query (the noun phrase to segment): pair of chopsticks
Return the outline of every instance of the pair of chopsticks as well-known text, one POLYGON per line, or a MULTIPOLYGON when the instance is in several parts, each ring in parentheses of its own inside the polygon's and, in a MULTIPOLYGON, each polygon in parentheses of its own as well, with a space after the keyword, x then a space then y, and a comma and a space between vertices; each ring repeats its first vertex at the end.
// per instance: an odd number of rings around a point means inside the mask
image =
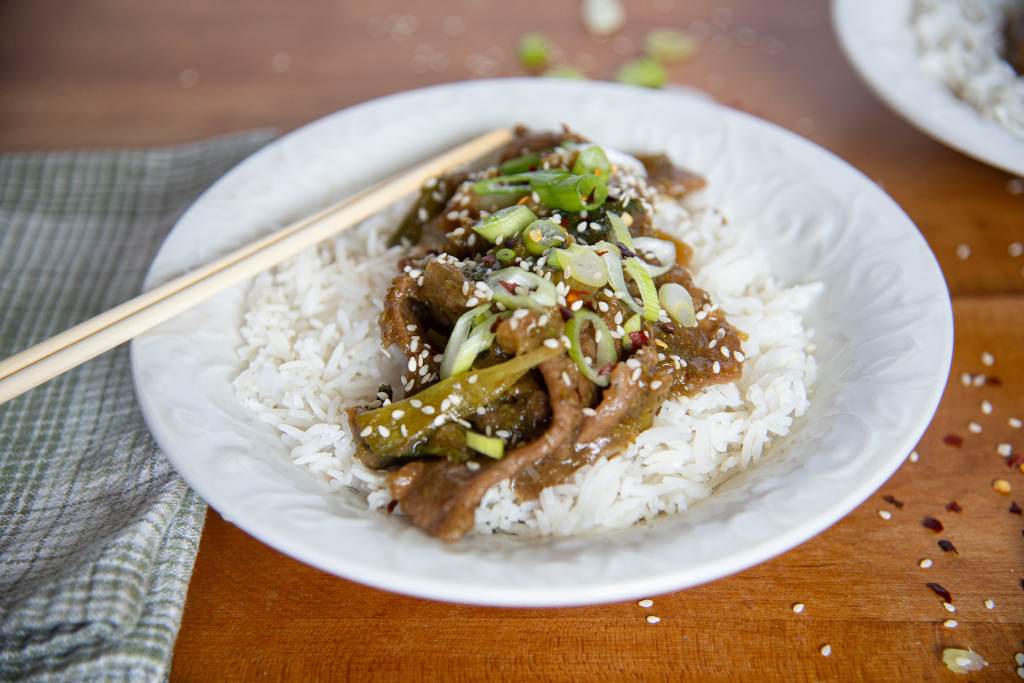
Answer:
POLYGON ((187 273, 0 362, 0 404, 5 402, 125 342, 241 281, 251 277, 358 223, 404 196, 417 191, 426 180, 491 153, 512 139, 511 130, 502 128, 494 130, 381 182, 309 217, 294 223, 268 236, 244 246, 209 264, 187 273))

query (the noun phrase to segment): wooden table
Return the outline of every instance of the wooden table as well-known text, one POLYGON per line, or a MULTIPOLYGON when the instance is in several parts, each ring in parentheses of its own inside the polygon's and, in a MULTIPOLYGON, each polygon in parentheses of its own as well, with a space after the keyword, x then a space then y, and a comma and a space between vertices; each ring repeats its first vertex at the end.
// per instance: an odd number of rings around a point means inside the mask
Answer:
POLYGON ((376 591, 321 573, 258 543, 210 511, 173 662, 174 680, 289 679, 622 680, 734 679, 795 680, 954 680, 939 660, 944 646, 974 647, 992 664, 970 680, 1013 679, 1015 653, 1024 650, 1024 518, 1007 512, 1012 499, 1024 504, 1024 476, 994 450, 1003 441, 1024 452, 1024 432, 1008 425, 1009 416, 1024 418, 1024 259, 1008 256, 1008 244, 1024 238, 1024 197, 1011 194, 1007 176, 935 143, 892 114, 860 83, 838 50, 825 1, 631 0, 627 24, 618 37, 601 41, 583 33, 575 2, 506 2, 475 0, 284 3, 270 0, 216 3, 35 0, 0 4, 0 150, 164 144, 257 126, 290 128, 365 99, 408 88, 484 75, 516 75, 515 46, 522 33, 543 27, 570 60, 605 79, 651 28, 673 26, 709 34, 697 58, 672 70, 673 82, 706 89, 722 101, 791 128, 825 146, 883 184, 920 227, 943 267, 954 301, 957 332, 952 378, 938 413, 918 447, 919 461, 907 464, 874 496, 832 529, 781 557, 711 585, 655 598, 650 610, 631 603, 577 609, 501 610, 435 603, 376 591), (953 592, 959 612, 951 616, 925 584, 936 580, 953 592), (939 536, 921 527, 924 514, 941 519, 947 529, 939 536), (961 386, 964 372, 995 378, 979 388, 961 386), (993 479, 1006 478, 1015 489, 1009 497, 992 492, 993 479), (960 554, 944 553, 935 543, 940 537, 954 542, 960 554), (950 433, 964 438, 962 448, 943 443, 950 433), (983 350, 995 354, 994 366, 981 364, 983 350), (957 258, 959 244, 970 245, 970 258, 957 258), (882 500, 885 493, 902 501, 902 509, 882 500), (955 616, 960 626, 945 629, 941 622, 955 616), (992 414, 981 413, 982 399, 992 402, 992 414), (968 431, 969 420, 982 425, 981 434, 968 431), (662 618, 656 626, 644 621, 648 613, 662 618), (801 615, 790 610, 797 601, 807 606, 801 615), (954 499, 963 512, 944 509, 954 499))

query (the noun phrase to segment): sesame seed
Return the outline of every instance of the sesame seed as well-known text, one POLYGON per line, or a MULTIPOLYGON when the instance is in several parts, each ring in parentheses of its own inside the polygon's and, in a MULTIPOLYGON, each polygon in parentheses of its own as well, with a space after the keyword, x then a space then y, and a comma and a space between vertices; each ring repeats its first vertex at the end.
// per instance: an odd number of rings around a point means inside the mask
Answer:
POLYGON ((1018 242, 1012 242, 1008 247, 1008 253, 1010 257, 1016 258, 1024 255, 1024 246, 1021 242, 1017 241, 1018 242))
POLYGON ((475 461, 468 461, 466 464, 467 469, 471 471, 478 471, 480 468, 480 464, 475 461))
POLYGON ((583 306, 583 301, 581 300, 577 300, 573 302, 573 303, 570 307, 571 311, 576 311, 580 310, 583 306))
POLYGON ((410 405, 414 408, 421 408, 423 405, 422 401, 418 399, 414 398, 410 400, 410 405))
POLYGON ((927 569, 933 566, 933 561, 927 558, 925 558, 919 561, 919 566, 924 569, 927 569))
POLYGON ((712 369, 714 374, 719 374, 721 370, 721 366, 719 362, 715 360, 712 366, 712 369))
POLYGON ((950 619, 943 622, 943 626, 950 629, 953 629, 957 627, 958 623, 956 620, 950 619))
POLYGON ((985 608, 990 610, 995 608, 995 602, 991 599, 985 599, 983 605, 984 603, 985 608))
POLYGON ((568 374, 568 373, 563 371, 561 375, 562 380, 563 382, 566 386, 570 386, 572 385, 572 381, 568 374))
POLYGON ((661 621, 660 617, 654 615, 650 615, 646 617, 646 619, 647 623, 652 624, 656 624, 660 622, 661 621))
POLYGON ((409 372, 415 372, 417 365, 416 367, 416 362, 414 357, 410 357, 408 363, 408 368, 409 372))
POLYGON ((948 602, 943 602, 943 606, 947 611, 951 613, 955 613, 956 611, 956 607, 950 603, 948 602))
POLYGON ((438 415, 432 422, 433 426, 438 427, 443 426, 446 421, 446 415, 438 415))
POLYGON ((1005 495, 1009 494, 1012 490, 1010 483, 1004 479, 998 479, 992 482, 992 489, 996 492, 1005 495))
POLYGON ((404 415, 405 413, 403 410, 397 409, 393 411, 391 415, 393 419, 397 420, 401 419, 404 415))
POLYGON ((1014 661, 1019 665, 1024 665, 1024 653, 1019 652, 1015 654, 1015 656, 1014 661))
POLYGON ((919 453, 915 450, 910 453, 909 458, 910 462, 914 463, 918 462, 919 458, 919 453))
POLYGON ((993 354, 987 351, 983 351, 980 356, 981 362, 986 366, 990 366, 994 365, 995 359, 993 354))
POLYGON ((661 380, 654 380, 650 385, 652 390, 659 390, 662 385, 663 384, 661 380))
POLYGON ((372 432, 372 427, 368 426, 367 426, 360 432, 360 436, 365 438, 365 437, 369 436, 372 432))
POLYGON ((971 385, 971 375, 968 373, 962 373, 960 379, 963 386, 967 387, 971 385))
POLYGON ((478 298, 474 296, 467 299, 466 304, 467 307, 474 307, 478 305, 480 303, 478 298))
POLYGON ((634 369, 642 367, 640 361, 635 358, 629 358, 626 362, 627 367, 634 369))
POLYGON ((723 345, 720 350, 722 354, 725 358, 729 358, 730 354, 730 350, 727 346, 723 345))
POLYGON ((635 383, 639 380, 642 372, 642 368, 637 368, 633 370, 631 377, 631 381, 635 383))
POLYGON ((432 406, 428 405, 424 405, 421 409, 422 412, 427 415, 432 415, 436 413, 436 409, 432 406))
POLYGON ((983 374, 973 375, 972 382, 973 387, 980 387, 984 385, 987 377, 983 374))
POLYGON ((709 342, 708 347, 710 349, 714 349, 718 342, 718 339, 713 339, 709 342))
POLYGON ((971 255, 971 249, 969 245, 965 243, 961 243, 956 246, 955 252, 958 259, 963 260, 967 260, 971 255))
POLYGON ((607 312, 609 309, 609 307, 607 303, 603 301, 599 301, 597 305, 599 311, 603 312, 607 312))
POLYGON ((1010 417, 1008 420, 1008 424, 1011 428, 1020 429, 1024 423, 1018 418, 1014 417, 1010 417))
POLYGON ((881 510, 881 509, 877 511, 878 516, 884 520, 890 520, 892 516, 892 513, 886 510, 881 510))
POLYGON ((830 656, 832 652, 832 648, 830 644, 825 644, 820 648, 820 652, 822 656, 826 657, 830 656))
POLYGON ((381 437, 386 438, 390 435, 390 431, 381 424, 377 429, 377 430, 381 437))
POLYGON ((400 432, 403 437, 408 437, 408 431, 407 427, 404 423, 400 425, 400 432))
POLYGON ((1001 443, 997 445, 996 450, 998 454, 1004 457, 1009 457, 1012 453, 1012 445, 1008 443, 1001 443))
POLYGON ((797 614, 802 613, 805 609, 805 604, 800 602, 792 604, 792 611, 797 614))
POLYGON ((583 415, 588 416, 594 416, 597 414, 595 409, 588 407, 586 407, 582 409, 582 411, 583 415))
POLYGON ((511 432, 507 430, 497 430, 495 433, 499 438, 506 439, 510 438, 511 432))
POLYGON ((406 326, 406 330, 410 332, 414 332, 417 330, 417 326, 412 324, 410 324, 406 326))
POLYGON ((987 400, 983 400, 980 405, 980 409, 982 413, 988 415, 992 413, 993 409, 992 404, 987 400))
POLYGON ((968 430, 973 433, 977 434, 982 432, 982 428, 980 424, 976 422, 972 421, 968 423, 968 430))
POLYGON ((553 338, 545 339, 543 343, 545 347, 552 349, 557 349, 559 346, 558 340, 553 338))
POLYGON ((649 608, 653 606, 654 602, 650 599, 643 599, 638 602, 638 606, 645 608, 649 608))
POLYGON ((478 379, 478 375, 474 374, 467 378, 467 382, 470 384, 474 384, 476 383, 478 379))

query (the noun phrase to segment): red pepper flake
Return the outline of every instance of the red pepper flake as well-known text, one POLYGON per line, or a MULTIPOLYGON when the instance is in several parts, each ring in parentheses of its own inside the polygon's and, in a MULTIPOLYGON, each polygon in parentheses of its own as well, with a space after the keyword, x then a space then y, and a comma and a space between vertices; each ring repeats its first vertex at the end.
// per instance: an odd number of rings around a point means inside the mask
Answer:
POLYGON ((943 442, 951 446, 958 448, 962 447, 963 443, 963 438, 958 435, 950 433, 943 437, 943 442))
POLYGON ((675 326, 671 323, 660 323, 660 328, 666 333, 671 335, 675 334, 676 330, 675 326))
POLYGON ((609 374, 612 370, 615 364, 614 363, 610 363, 598 370, 598 376, 604 376, 609 374))
POLYGON ((955 512, 957 513, 962 512, 962 507, 955 501, 950 501, 945 507, 946 511, 955 512))
POLYGON ((943 524, 938 520, 930 516, 925 516, 921 521, 922 525, 926 528, 936 533, 940 533, 944 528, 943 524))
POLYGON ((563 320, 567 322, 572 316, 572 312, 569 308, 564 306, 560 306, 559 311, 563 320))
POLYGON ((1024 510, 1014 501, 1012 501, 1008 511, 1012 514, 1020 515, 1024 514, 1024 510))
POLYGON ((950 541, 946 539, 942 539, 938 541, 939 547, 945 552, 951 552, 959 554, 954 544, 950 541))
POLYGON ((514 282, 506 281, 499 281, 502 286, 511 294, 515 295, 517 287, 514 282))
POLYGON ((1007 466, 1011 469, 1021 464, 1024 460, 1024 455, 1018 453, 1013 455, 1007 459, 1007 466))
POLYGON ((576 301, 580 300, 584 300, 587 295, 585 292, 574 290, 570 290, 566 297, 567 305, 571 307, 576 301))
POLYGON ((928 583, 926 586, 943 599, 944 601, 952 604, 953 600, 952 596, 948 590, 938 583, 928 583))
POLYGON ((636 350, 649 343, 649 338, 646 332, 642 330, 629 333, 629 339, 633 350, 636 350))
POLYGON ((388 504, 386 508, 387 514, 391 514, 397 506, 399 501, 396 499, 392 499, 388 504))
POLYGON ((891 494, 887 494, 883 496, 883 500, 893 505, 897 508, 901 509, 904 507, 904 503, 896 498, 891 494))
POLYGON ((1002 386, 1003 382, 1000 378, 995 376, 985 377, 985 382, 987 385, 998 386, 1002 386))

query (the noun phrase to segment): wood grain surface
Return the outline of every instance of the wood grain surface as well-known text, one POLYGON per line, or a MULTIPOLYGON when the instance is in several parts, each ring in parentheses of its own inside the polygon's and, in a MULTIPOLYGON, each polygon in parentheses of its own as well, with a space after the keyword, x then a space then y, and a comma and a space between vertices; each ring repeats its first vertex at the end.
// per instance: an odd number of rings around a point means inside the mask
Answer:
POLYGON ((706 90, 721 101, 790 128, 835 152, 883 185, 921 228, 945 272, 954 303, 957 339, 953 373, 935 420, 918 447, 919 461, 906 463, 877 494, 827 532, 779 558, 707 586, 653 598, 651 609, 629 604, 554 610, 504 610, 442 604, 379 592, 322 573, 275 552, 209 513, 171 671, 173 680, 681 680, 958 680, 939 661, 944 646, 974 647, 991 665, 969 680, 1013 680, 1015 652, 1024 651, 1024 518, 1008 512, 1012 500, 1024 505, 1024 476, 995 451, 1000 442, 1024 452, 1024 432, 1007 421, 1024 415, 1024 261, 1008 254, 1009 243, 1024 239, 1024 199, 1010 177, 939 145, 892 114, 858 81, 837 47, 826 2, 807 0, 639 0, 629 3, 626 27, 612 39, 591 38, 582 30, 577 3, 487 0, 247 2, 97 0, 87 3, 26 0, 0 3, 0 150, 167 144, 263 125, 286 130, 367 98, 433 83, 479 77, 516 75, 515 46, 529 30, 545 30, 565 56, 596 78, 610 78, 653 27, 680 27, 705 37, 696 59, 672 69, 672 83, 706 90), (955 616, 925 584, 938 581, 954 595, 955 616), (925 514, 940 518, 946 529, 938 535, 920 525, 925 514), (993 377, 981 387, 961 385, 962 372, 993 377), (1007 497, 991 490, 998 477, 1014 487, 1007 497), (938 539, 952 540, 959 553, 942 552, 938 539), (964 438, 961 448, 943 443, 950 433, 964 438), (969 245, 971 257, 957 258, 957 245, 969 245), (982 365, 985 351, 995 354, 994 366, 982 365), (894 495, 902 509, 882 499, 894 495), (963 511, 945 509, 955 499, 963 511))

